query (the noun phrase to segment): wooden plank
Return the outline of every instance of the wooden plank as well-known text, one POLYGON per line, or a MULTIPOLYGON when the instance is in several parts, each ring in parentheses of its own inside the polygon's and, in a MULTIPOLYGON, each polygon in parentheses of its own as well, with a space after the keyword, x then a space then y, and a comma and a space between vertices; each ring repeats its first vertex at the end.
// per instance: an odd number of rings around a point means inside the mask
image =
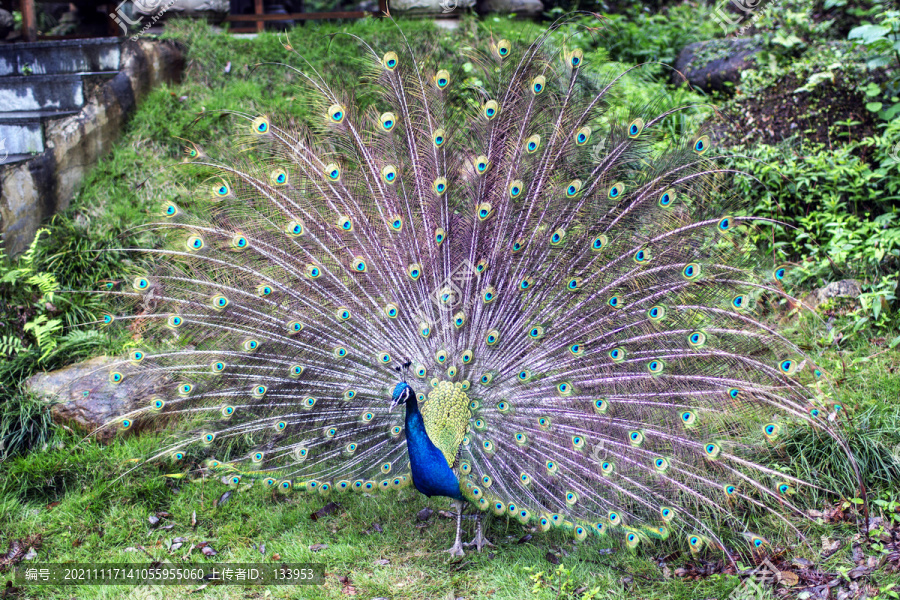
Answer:
MULTIPOLYGON (((257 16, 264 15, 263 0, 255 0, 255 13, 257 16)), ((256 26, 257 32, 264 32, 264 21, 257 19, 256 22, 256 26)))
POLYGON ((28 42, 33 42, 37 40, 37 31, 35 5, 34 0, 21 0, 20 6, 22 13, 22 31, 23 41, 28 42))
POLYGON ((109 14, 110 18, 106 19, 107 23, 107 35, 111 37, 118 37, 122 36, 122 33, 116 22, 112 17, 112 13, 116 10, 117 6, 116 4, 105 4, 102 11, 105 14, 109 14))

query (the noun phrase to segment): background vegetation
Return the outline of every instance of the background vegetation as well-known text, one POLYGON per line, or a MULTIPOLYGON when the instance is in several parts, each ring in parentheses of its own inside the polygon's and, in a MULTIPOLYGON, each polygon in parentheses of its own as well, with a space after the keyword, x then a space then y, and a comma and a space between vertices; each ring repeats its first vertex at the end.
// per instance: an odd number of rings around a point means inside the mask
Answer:
MULTIPOLYGON (((300 495, 270 496, 244 489, 222 502, 224 487, 214 481, 178 482, 147 471, 117 479, 127 461, 155 444, 152 434, 70 452, 81 436, 51 424, 47 403, 28 394, 22 383, 30 375, 99 354, 118 352, 135 342, 127 329, 107 336, 92 325, 111 300, 92 291, 126 280, 146 266, 125 248, 155 244, 153 232, 137 228, 163 202, 187 194, 197 173, 180 163, 184 139, 192 139, 211 151, 228 142, 231 123, 218 112, 227 109, 274 114, 301 122, 308 116, 307 91, 289 70, 257 63, 286 61, 281 41, 272 33, 250 40, 218 35, 203 25, 173 22, 165 34, 185 44, 189 59, 183 83, 154 90, 134 116, 120 145, 87 179, 69 209, 51 220, 27 253, 13 261, 0 255, 0 544, 41 534, 39 557, 51 560, 172 560, 188 552, 193 560, 324 562, 330 572, 325 587, 242 591, 240 597, 575 598, 726 598, 740 580, 711 555, 702 560, 665 548, 609 553, 596 542, 577 546, 557 535, 528 537, 519 525, 493 519, 488 533, 499 547, 454 563, 435 551, 451 539, 453 523, 436 515, 423 522, 416 517, 426 500, 409 492, 392 504, 357 495, 339 500, 343 506, 317 520, 308 517, 328 500, 300 495), (200 542, 217 551, 208 557, 200 542)), ((780 326, 804 337, 804 348, 833 373, 850 422, 849 442, 866 470, 871 516, 882 519, 869 540, 856 533, 857 497, 823 507, 827 521, 801 524, 812 543, 781 553, 779 560, 810 558, 849 597, 900 598, 900 577, 888 567, 900 561, 900 384, 900 313, 896 290, 900 273, 900 53, 900 14, 888 3, 846 0, 781 0, 724 30, 712 16, 725 4, 597 2, 584 0, 578 5, 548 5, 548 19, 576 7, 605 14, 606 31, 573 28, 559 33, 593 53, 626 66, 647 62, 621 88, 623 103, 665 93, 684 103, 713 104, 731 125, 716 131, 732 165, 753 175, 737 182, 756 214, 783 222, 758 241, 760 250, 794 266, 791 284, 799 297, 843 278, 859 280, 863 294, 857 299, 828 299, 804 317, 785 309, 772 311, 780 326), (761 49, 736 86, 712 97, 672 81, 670 65, 686 43, 739 36, 761 49), (863 580, 849 573, 872 558, 877 566, 863 580), (833 540, 843 540, 841 547, 824 559, 818 554, 833 540), (766 111, 784 118, 763 126, 766 111), (835 118, 836 98, 849 108, 835 118)), ((349 23, 315 23, 289 33, 292 45, 315 67, 350 90, 356 84, 357 48, 329 35, 348 31, 384 48, 402 43, 397 27, 381 20, 349 23)), ((460 56, 463 46, 485 44, 490 36, 530 40, 541 26, 506 18, 464 18, 453 36, 422 20, 400 23, 408 39, 445 56, 460 56)), ((832 448, 819 439, 794 436, 785 442, 783 457, 803 455, 803 460, 775 462, 772 466, 826 482, 847 477, 834 467, 832 448)), ((77 597, 180 597, 189 591, 80 588, 77 597)), ((713 120, 714 110, 701 107, 682 128, 713 120)), ((72 590, 46 589, 38 597, 69 598, 72 590)), ((709 61, 727 54, 727 45, 704 50, 709 61)), ((235 593, 209 587, 200 595, 219 599, 235 593)), ((597 26, 586 16, 580 25, 597 26)))

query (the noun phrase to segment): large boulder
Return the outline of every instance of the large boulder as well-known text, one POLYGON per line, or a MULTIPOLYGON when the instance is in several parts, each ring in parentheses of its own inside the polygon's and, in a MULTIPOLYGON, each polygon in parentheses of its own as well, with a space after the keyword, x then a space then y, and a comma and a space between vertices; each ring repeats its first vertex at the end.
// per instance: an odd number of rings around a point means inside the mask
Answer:
POLYGON ((674 66, 677 72, 673 72, 671 76, 672 82, 676 84, 680 83, 683 75, 691 85, 706 91, 732 92, 734 88, 740 81, 742 72, 749 69, 755 69, 756 65, 750 58, 760 50, 759 41, 737 38, 739 39, 723 39, 691 43, 683 48, 676 59, 674 66))
MULTIPOLYGON (((107 423, 141 407, 149 405, 151 396, 161 389, 160 381, 145 377, 128 377, 133 372, 129 364, 122 365, 122 359, 101 356, 54 371, 36 374, 25 381, 26 389, 51 401, 51 415, 54 422, 71 428, 85 434, 93 433, 100 441, 108 441, 117 433, 117 427, 100 428, 107 423), (115 369, 124 375, 123 381, 115 385, 109 383, 109 377, 115 363, 115 369)), ((142 423, 137 422, 135 429, 142 423)))

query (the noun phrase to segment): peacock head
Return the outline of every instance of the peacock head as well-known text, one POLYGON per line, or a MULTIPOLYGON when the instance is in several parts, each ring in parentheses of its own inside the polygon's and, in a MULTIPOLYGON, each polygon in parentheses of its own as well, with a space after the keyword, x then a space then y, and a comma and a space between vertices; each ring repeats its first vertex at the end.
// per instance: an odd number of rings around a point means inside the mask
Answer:
POLYGON ((392 396, 392 400, 390 408, 391 411, 398 405, 407 401, 410 396, 414 394, 412 388, 405 382, 400 382, 395 387, 392 396))

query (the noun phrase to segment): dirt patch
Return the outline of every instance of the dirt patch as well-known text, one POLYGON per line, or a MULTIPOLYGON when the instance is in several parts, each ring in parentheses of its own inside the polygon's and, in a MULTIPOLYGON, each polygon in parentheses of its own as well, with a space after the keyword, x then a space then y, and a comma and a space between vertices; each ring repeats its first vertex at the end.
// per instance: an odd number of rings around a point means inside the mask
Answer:
POLYGON ((774 144, 799 134, 806 140, 829 144, 850 139, 857 140, 877 133, 878 116, 865 108, 866 100, 865 95, 855 89, 859 82, 840 71, 834 71, 832 79, 813 87, 811 91, 796 91, 808 82, 794 73, 789 73, 778 79, 763 92, 748 96, 739 90, 728 112, 732 118, 731 125, 726 128, 725 139, 727 144, 765 143, 774 144))

